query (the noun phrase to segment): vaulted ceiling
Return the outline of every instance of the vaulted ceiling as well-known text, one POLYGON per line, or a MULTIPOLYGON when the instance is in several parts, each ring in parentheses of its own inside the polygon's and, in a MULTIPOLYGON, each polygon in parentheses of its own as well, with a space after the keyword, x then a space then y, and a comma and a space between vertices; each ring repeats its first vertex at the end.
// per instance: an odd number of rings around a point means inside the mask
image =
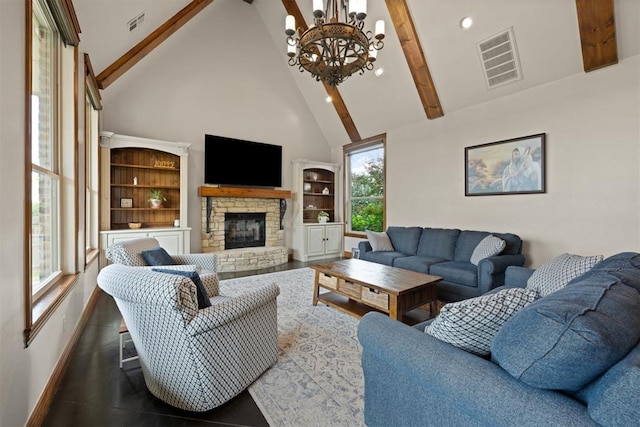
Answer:
MULTIPOLYGON (((335 124, 343 130, 334 133, 339 141, 344 131, 352 142, 426 119, 436 121, 444 115, 582 72, 590 72, 640 54, 640 0, 369 0, 367 26, 379 19, 385 19, 387 31, 384 49, 380 51, 376 65, 385 69, 380 78, 370 72, 352 77, 336 88, 321 84, 290 67, 292 76, 317 120, 324 124, 335 124), (519 56, 520 78, 510 83, 489 88, 484 75, 478 44, 509 29, 519 56), (466 16, 473 18, 475 24, 468 30, 460 29, 459 22, 466 16), (329 108, 324 100, 327 94, 331 95, 333 108, 329 108)), ((106 95, 113 83, 175 32, 188 25, 203 25, 201 20, 190 20, 197 15, 219 13, 222 2, 238 2, 259 14, 265 26, 257 32, 274 40, 274 52, 286 61, 283 24, 285 15, 294 14, 298 26, 306 26, 311 20, 311 0, 192 0, 131 0, 127 1, 73 0, 82 28, 82 47, 89 53, 101 87, 106 95), (136 31, 128 31, 128 22, 144 11, 144 21, 136 31)), ((243 27, 242 20, 237 21, 238 32, 257 33, 243 27)))

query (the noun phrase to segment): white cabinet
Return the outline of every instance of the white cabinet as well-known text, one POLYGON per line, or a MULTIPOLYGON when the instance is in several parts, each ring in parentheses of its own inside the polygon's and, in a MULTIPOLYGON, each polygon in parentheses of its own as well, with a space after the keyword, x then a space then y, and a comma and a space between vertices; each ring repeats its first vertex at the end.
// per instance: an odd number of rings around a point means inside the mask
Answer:
POLYGON ((300 159, 292 162, 293 168, 293 190, 292 194, 293 214, 293 259, 304 261, 341 256, 343 249, 343 231, 344 225, 341 218, 340 199, 339 195, 341 190, 340 175, 340 165, 336 164, 300 159), (321 211, 328 214, 329 218, 327 223, 319 223, 318 215, 321 211))
POLYGON ((294 226, 294 240, 293 244, 294 248, 293 255, 294 259, 302 261, 309 261, 326 258, 337 257, 342 256, 343 240, 343 223, 327 223, 325 224, 306 224, 294 226))
POLYGON ((106 250, 110 245, 129 240, 150 237, 157 239, 159 243, 168 253, 172 255, 190 253, 190 234, 191 228, 183 228, 161 229, 120 230, 110 230, 101 232, 101 267, 104 267, 108 262, 104 256, 106 250))

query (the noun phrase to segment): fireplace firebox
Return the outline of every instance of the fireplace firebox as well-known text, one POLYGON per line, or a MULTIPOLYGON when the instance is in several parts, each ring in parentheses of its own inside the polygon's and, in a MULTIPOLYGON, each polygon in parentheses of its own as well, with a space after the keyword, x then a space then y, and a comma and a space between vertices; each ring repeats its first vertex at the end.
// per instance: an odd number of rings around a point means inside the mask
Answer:
POLYGON ((225 233, 225 249, 229 249, 253 247, 260 247, 265 246, 265 227, 266 213, 225 213, 224 227, 225 233))

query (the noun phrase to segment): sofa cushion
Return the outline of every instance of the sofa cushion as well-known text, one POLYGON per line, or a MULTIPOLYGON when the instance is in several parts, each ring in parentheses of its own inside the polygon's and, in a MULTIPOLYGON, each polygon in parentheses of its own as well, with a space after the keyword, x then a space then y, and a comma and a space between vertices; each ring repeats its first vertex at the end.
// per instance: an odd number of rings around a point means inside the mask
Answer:
POLYGON ((513 315, 537 298, 537 292, 521 288, 508 288, 496 293, 444 305, 439 314, 431 324, 425 328, 425 332, 439 339, 469 352, 479 355, 489 355, 492 339, 505 322, 513 315))
POLYGON ((441 276, 447 281, 472 287, 477 287, 477 275, 478 267, 468 262, 455 262, 450 261, 436 264, 430 267, 430 274, 441 276))
POLYGON ((367 229, 366 234, 368 239, 372 247, 372 251, 394 251, 394 248, 388 235, 386 232, 376 232, 368 230, 367 229))
POLYGON ((399 258, 406 257, 406 255, 396 251, 368 251, 360 254, 360 259, 367 261, 373 262, 390 266, 393 266, 394 260, 399 258))
POLYGON ((488 235, 478 243, 471 256, 470 261, 472 264, 477 265, 483 259, 497 255, 501 253, 506 246, 506 242, 499 238, 492 235, 488 235))
POLYGON ((619 280, 624 284, 632 287, 640 292, 640 254, 636 252, 623 252, 607 258, 595 265, 587 274, 594 274, 598 272, 604 272, 619 280))
POLYGON ((593 420, 602 425, 629 426, 636 425, 640 419, 640 405, 638 405, 638 390, 640 386, 640 345, 636 345, 623 359, 597 379, 578 392, 576 397, 588 406, 588 413, 593 420))
POLYGON ((422 227, 403 227, 391 226, 387 228, 387 233, 395 250, 404 254, 415 255, 417 250, 418 244, 422 231, 422 227))
POLYGON ((471 256, 477 246, 484 238, 490 234, 490 233, 482 231, 476 231, 462 230, 456 242, 456 246, 453 260, 461 262, 470 262, 471 256))
POLYGON ((157 247, 152 249, 142 251, 141 254, 145 261, 147 265, 152 266, 173 265, 177 264, 173 258, 168 253, 163 247, 157 247))
POLYGON ((157 268, 153 268, 152 271, 168 274, 178 275, 188 277, 195 284, 197 296, 198 308, 201 309, 212 306, 209 298, 205 288, 197 272, 195 271, 186 271, 171 269, 157 268))
POLYGON ((603 256, 582 256, 565 253, 556 257, 543 265, 535 271, 527 281, 527 288, 537 290, 541 297, 546 296, 566 286, 571 280, 580 276, 588 271, 600 261, 602 260, 603 256))
POLYGON ((530 304, 515 315, 500 329, 492 343, 492 359, 514 377, 533 387, 545 389, 576 391, 595 379, 625 356, 637 343, 640 338, 640 329, 634 326, 640 324, 640 293, 603 273, 588 276, 530 304))
POLYGON ((442 258, 449 261, 453 260, 455 249, 456 241, 461 230, 455 229, 424 228, 421 234, 416 254, 419 256, 442 258))
POLYGON ((441 258, 437 257, 421 256, 405 256, 393 260, 393 266, 423 273, 428 274, 431 266, 435 264, 443 262, 447 262, 448 260, 441 258))

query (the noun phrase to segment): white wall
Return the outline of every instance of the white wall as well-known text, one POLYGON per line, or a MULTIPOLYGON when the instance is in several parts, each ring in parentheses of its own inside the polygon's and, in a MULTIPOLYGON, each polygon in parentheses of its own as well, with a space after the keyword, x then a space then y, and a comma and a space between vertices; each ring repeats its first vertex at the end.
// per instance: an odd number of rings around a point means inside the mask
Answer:
MULTIPOLYGON (((204 133, 283 145, 283 189, 291 189, 291 161, 301 157, 328 162, 331 157, 330 147, 289 73, 285 53, 277 50, 255 8, 240 1, 213 3, 118 80, 104 91, 104 130, 130 135, 191 143, 189 166, 189 224, 192 228, 191 239, 191 251, 198 252, 201 247, 201 202, 196 189, 203 184, 204 164, 204 133)), ((285 233, 286 242, 291 243, 291 228, 286 228, 285 233)), ((220 159, 221 162, 238 161, 241 168, 240 159, 220 159)), ((285 220, 291 218, 289 207, 285 220)))
MULTIPOLYGON (((441 118, 389 131, 387 135, 387 224, 443 227, 516 233, 522 237, 528 266, 537 266, 564 252, 586 255, 596 254, 611 255, 620 251, 640 251, 640 57, 635 57, 615 65, 588 73, 583 73, 483 105, 447 114, 441 118), (546 194, 464 197, 464 147, 545 132, 546 136, 546 194)), ((355 245, 356 239, 346 239, 345 251, 355 245)))
MULTIPOLYGON (((24 108, 25 72, 24 64, 25 36, 25 3, 21 0, 2 0, 0 4, 0 92, 2 101, 0 105, 0 199, 2 203, 0 210, 0 263, 2 294, 0 301, 0 392, 0 426, 21 426, 25 424, 39 399, 52 373, 80 318, 88 300, 96 285, 97 261, 90 265, 86 272, 81 273, 77 283, 27 349, 23 345, 24 316, 24 186, 24 108), (66 327, 63 331, 63 318, 66 318, 66 327)), ((84 184, 80 183, 81 190, 84 184)))

